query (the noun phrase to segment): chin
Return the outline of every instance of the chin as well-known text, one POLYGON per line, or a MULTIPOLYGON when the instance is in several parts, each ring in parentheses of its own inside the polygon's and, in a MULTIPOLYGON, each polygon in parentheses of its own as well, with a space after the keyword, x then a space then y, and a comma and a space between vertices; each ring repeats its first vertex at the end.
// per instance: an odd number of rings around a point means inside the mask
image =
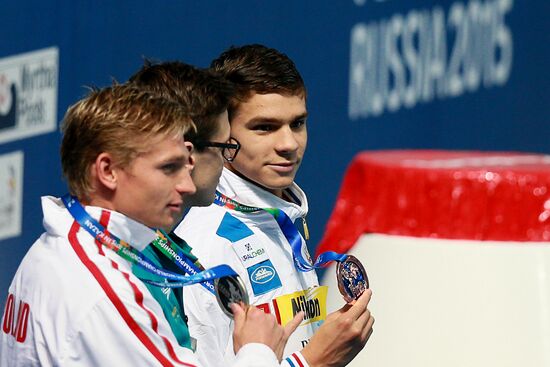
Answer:
POLYGON ((207 193, 205 193, 201 195, 200 196, 197 201, 199 201, 194 205, 197 206, 204 206, 202 207, 210 206, 214 202, 216 194, 215 193, 215 187, 214 190, 212 190, 207 193))
POLYGON ((275 180, 267 185, 265 186, 267 187, 278 190, 286 189, 292 185, 294 181, 294 176, 292 177, 286 177, 282 179, 275 180))
POLYGON ((167 233, 171 232, 177 222, 171 222, 170 224, 166 224, 158 226, 159 227, 153 227, 156 229, 161 229, 167 232, 167 233))
POLYGON ((198 207, 203 207, 210 206, 214 201, 215 197, 215 193, 211 193, 210 195, 206 195, 194 196, 193 197, 188 199, 189 200, 184 200, 184 206, 185 208, 198 207))

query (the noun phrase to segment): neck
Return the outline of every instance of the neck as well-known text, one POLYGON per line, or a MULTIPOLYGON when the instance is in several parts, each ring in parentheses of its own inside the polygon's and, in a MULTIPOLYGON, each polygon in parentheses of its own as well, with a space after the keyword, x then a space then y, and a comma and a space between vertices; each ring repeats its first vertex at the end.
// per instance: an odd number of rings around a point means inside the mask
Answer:
POLYGON ((79 199, 80 203, 85 206, 93 206, 98 207, 109 210, 117 211, 117 209, 112 201, 100 196, 95 196, 93 195, 88 198, 79 199))

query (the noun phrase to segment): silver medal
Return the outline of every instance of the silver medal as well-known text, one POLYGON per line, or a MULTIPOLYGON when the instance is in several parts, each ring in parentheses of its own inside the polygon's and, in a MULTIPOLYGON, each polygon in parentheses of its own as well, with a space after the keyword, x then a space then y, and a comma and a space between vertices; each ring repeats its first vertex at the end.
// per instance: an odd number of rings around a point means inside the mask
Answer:
POLYGON ((230 307, 230 303, 243 303, 248 306, 249 302, 248 295, 244 284, 238 275, 226 276, 221 278, 215 279, 216 298, 220 307, 225 314, 231 318, 234 318, 230 307))

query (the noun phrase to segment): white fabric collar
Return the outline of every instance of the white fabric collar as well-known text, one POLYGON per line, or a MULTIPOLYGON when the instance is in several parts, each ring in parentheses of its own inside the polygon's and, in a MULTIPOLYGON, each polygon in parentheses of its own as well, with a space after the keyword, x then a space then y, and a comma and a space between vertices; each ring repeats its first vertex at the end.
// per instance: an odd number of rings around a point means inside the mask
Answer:
MULTIPOLYGON (((139 222, 135 221, 116 211, 106 210, 110 212, 110 219, 107 227, 108 231, 128 243, 138 251, 143 251, 156 237, 155 231, 139 222)), ((74 219, 65 207, 61 199, 51 196, 45 196, 41 198, 44 217, 43 224, 47 232, 59 236, 66 236, 74 221, 74 219)), ((86 206, 85 209, 88 214, 98 221, 102 211, 107 209, 91 206, 86 206)))
POLYGON ((299 200, 299 204, 289 202, 276 196, 264 189, 242 178, 228 169, 224 167, 218 187, 219 191, 230 198, 242 204, 264 208, 279 208, 292 218, 304 217, 308 212, 308 202, 305 194, 299 186, 294 182, 287 190, 291 192, 299 200))

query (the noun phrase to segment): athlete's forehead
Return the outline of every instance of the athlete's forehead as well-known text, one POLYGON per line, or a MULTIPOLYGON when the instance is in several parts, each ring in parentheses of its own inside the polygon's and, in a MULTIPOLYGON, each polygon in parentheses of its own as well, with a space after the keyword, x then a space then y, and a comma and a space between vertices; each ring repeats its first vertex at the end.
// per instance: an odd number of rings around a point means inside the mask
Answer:
POLYGON ((299 119, 306 119, 308 114, 305 98, 295 95, 286 95, 274 93, 269 94, 256 94, 247 99, 245 102, 240 103, 238 108, 232 117, 232 121, 238 118, 245 118, 247 122, 267 122, 278 123, 292 121, 299 119))

